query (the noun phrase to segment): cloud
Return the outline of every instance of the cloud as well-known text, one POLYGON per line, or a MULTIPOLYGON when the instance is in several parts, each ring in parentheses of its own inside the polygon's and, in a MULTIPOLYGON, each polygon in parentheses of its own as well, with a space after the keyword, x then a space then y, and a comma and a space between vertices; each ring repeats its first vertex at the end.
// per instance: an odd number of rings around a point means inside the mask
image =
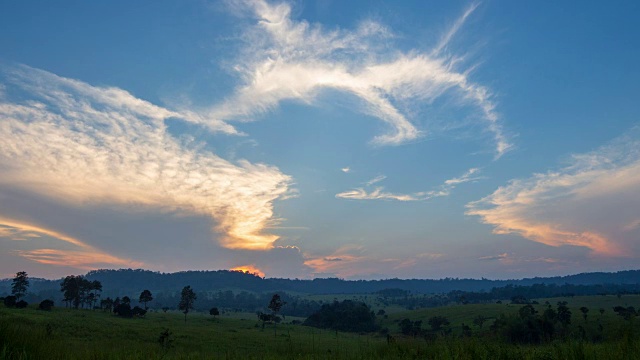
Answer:
POLYGON ((573 155, 567 165, 557 170, 534 175, 529 178, 512 180, 485 198, 468 204, 467 214, 479 216, 482 222, 494 226, 493 232, 499 234, 517 234, 530 240, 551 246, 576 246, 589 248, 593 254, 608 256, 637 256, 639 231, 634 225, 640 211, 640 131, 636 128, 609 144, 589 153, 573 155))
POLYGON ((479 260, 490 261, 499 260, 504 260, 508 258, 508 254, 507 253, 503 253, 501 254, 489 256, 486 256, 478 258, 479 260))
POLYGON ((418 265, 422 266, 426 263, 432 263, 444 257, 444 254, 438 253, 421 253, 401 258, 383 258, 368 253, 364 247, 357 245, 346 245, 339 248, 330 254, 323 256, 315 256, 310 254, 306 254, 305 265, 313 269, 316 275, 331 276, 338 276, 344 278, 361 278, 365 277, 382 278, 387 278, 392 274, 402 273, 408 270, 413 269, 418 265))
POLYGON ((311 105, 325 89, 354 95, 360 102, 355 108, 387 124, 390 130, 375 137, 372 143, 380 145, 397 145, 419 138, 425 132, 416 127, 408 116, 411 108, 433 103, 436 99, 446 96, 455 96, 456 103, 469 105, 477 110, 477 117, 483 119, 495 142, 496 158, 505 153, 511 146, 500 125, 491 93, 487 88, 472 82, 466 72, 454 70, 460 59, 442 54, 443 50, 476 7, 471 5, 430 53, 415 50, 404 52, 394 48, 392 31, 377 22, 364 21, 354 30, 339 29, 331 30, 316 24, 294 20, 291 15, 291 4, 284 2, 273 4, 263 0, 244 0, 231 2, 236 14, 243 12, 251 18, 252 23, 242 34, 243 47, 232 69, 243 81, 233 95, 207 112, 201 117, 219 122, 238 121, 249 121, 276 108, 283 101, 293 99, 311 105))
MULTIPOLYGON (((447 180, 435 190, 424 192, 419 192, 408 194, 402 194, 385 192, 383 187, 377 187, 372 191, 368 191, 363 188, 358 188, 336 194, 336 198, 341 198, 355 200, 386 200, 409 201, 425 201, 437 197, 448 196, 455 187, 460 184, 481 179, 481 177, 474 177, 473 175, 480 171, 478 168, 472 168, 460 177, 454 178, 447 180)), ((370 186, 387 178, 385 176, 379 176, 365 183, 370 186)))
POLYGON ((343 172, 346 173, 352 172, 351 171, 350 167, 343 167, 345 168, 341 168, 342 173, 343 172))
POLYGON ((371 186, 376 183, 380 182, 386 179, 387 177, 384 175, 380 175, 366 182, 366 186, 371 186))
POLYGON ((65 234, 55 231, 27 224, 4 218, 0 218, 0 237, 7 237, 13 240, 20 240, 28 242, 30 246, 38 247, 39 243, 44 242, 45 238, 53 239, 58 242, 66 243, 72 249, 58 249, 42 248, 30 250, 15 250, 14 253, 27 259, 43 264, 61 266, 70 266, 78 269, 89 270, 107 266, 118 267, 143 267, 144 263, 114 256, 65 234))
MULTIPOLYGON (((21 66, 5 69, 7 93, 0 104, 0 188, 16 188, 80 207, 93 204, 103 204, 123 207, 140 206, 185 214, 206 215, 216 223, 215 230, 223 234, 221 244, 228 248, 251 249, 269 249, 278 236, 264 232, 265 227, 279 223, 273 212, 273 201, 290 195, 291 178, 275 167, 241 160, 231 163, 184 138, 176 138, 169 133, 164 121, 172 117, 191 122, 195 115, 188 112, 174 112, 137 98, 121 89, 92 86, 79 81, 60 77, 44 71, 21 66)), ((209 124, 224 132, 233 133, 233 129, 218 121, 209 124)), ((56 256, 60 254, 49 253, 43 255, 56 256)))

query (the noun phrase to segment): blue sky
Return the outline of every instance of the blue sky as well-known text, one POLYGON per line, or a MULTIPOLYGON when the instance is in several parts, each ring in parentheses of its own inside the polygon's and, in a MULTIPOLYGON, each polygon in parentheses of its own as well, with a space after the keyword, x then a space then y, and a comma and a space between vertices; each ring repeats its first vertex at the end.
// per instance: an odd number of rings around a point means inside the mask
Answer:
POLYGON ((640 254, 640 164, 639 95, 640 32, 635 24, 640 10, 638 3, 559 2, 295 1, 230 0, 226 1, 73 2, 6 1, 0 5, 0 277, 24 270, 35 276, 55 277, 97 268, 141 267, 159 271, 242 268, 273 277, 412 278, 469 277, 512 278, 635 268, 640 254))

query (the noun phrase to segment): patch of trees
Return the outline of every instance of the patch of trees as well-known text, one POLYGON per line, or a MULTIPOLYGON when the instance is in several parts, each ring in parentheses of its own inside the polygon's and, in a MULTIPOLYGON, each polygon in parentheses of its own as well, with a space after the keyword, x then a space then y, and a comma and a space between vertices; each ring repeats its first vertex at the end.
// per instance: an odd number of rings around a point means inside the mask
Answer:
POLYGON ((345 300, 341 302, 335 301, 330 304, 324 304, 321 308, 306 319, 302 325, 334 330, 356 332, 371 332, 377 330, 376 320, 376 316, 369 306, 363 302, 359 302, 350 300, 345 300))
POLYGON ((519 286, 509 285, 502 287, 494 288, 487 292, 480 292, 452 291, 446 294, 426 295, 406 295, 402 297, 378 297, 377 301, 385 306, 398 305, 410 309, 435 307, 458 303, 466 304, 471 303, 489 303, 509 299, 512 304, 522 305, 531 303, 532 298, 597 295, 640 294, 640 284, 627 284, 575 285, 568 284, 558 285, 535 284, 528 286, 519 286))
MULTIPOLYGON (((528 294, 522 293, 527 299, 572 294, 579 295, 640 293, 640 271, 636 270, 613 273, 588 273, 562 277, 535 278, 516 280, 501 280, 448 278, 437 280, 409 279, 363 280, 353 281, 334 278, 306 280, 292 279, 266 279, 253 274, 249 274, 236 271, 189 271, 168 274, 143 270, 122 269, 120 270, 98 270, 89 272, 83 277, 90 281, 97 280, 112 293, 106 294, 112 296, 116 293, 136 294, 142 289, 150 289, 156 293, 154 307, 161 308, 175 303, 176 289, 181 289, 184 284, 189 284, 202 291, 198 296, 203 300, 202 293, 213 294, 220 290, 232 288, 255 293, 280 293, 284 300, 284 293, 329 294, 351 294, 374 293, 388 289, 397 289, 410 292, 406 300, 401 296, 387 296, 387 301, 402 301, 405 307, 409 308, 439 306, 442 302, 449 303, 457 302, 467 292, 464 302, 475 303, 509 299, 517 293, 505 287, 510 284, 514 287, 533 287, 528 294), (438 294, 447 299, 418 296, 421 294, 438 294), (535 289, 535 284, 545 284, 549 289, 539 287, 535 289), (492 290, 506 288, 497 292, 492 290), (454 291, 461 291, 457 295, 454 291)), ((51 298, 57 301, 60 280, 50 280, 30 278, 29 291, 23 299, 29 302, 36 302, 51 298)), ((207 304, 198 302, 199 310, 207 311, 212 305, 222 308, 241 308, 248 311, 254 311, 264 304, 264 298, 238 306, 216 302, 207 304)), ((318 309, 311 304, 300 303, 298 307, 294 307, 291 301, 287 299, 290 305, 282 312, 288 315, 307 316, 318 309), (301 311, 307 305, 312 305, 301 311)), ((3 296, 11 295, 12 279, 0 280, 0 292, 3 296)), ((385 295, 376 294, 383 299, 385 295)))
POLYGON ((501 316, 496 319, 490 329, 507 341, 512 343, 537 344, 543 342, 548 342, 560 338, 566 338, 569 334, 569 330, 568 326, 571 322, 572 313, 568 307, 566 302, 558 302, 555 310, 549 305, 541 314, 530 304, 525 305, 519 309, 518 314, 513 316, 501 316))
POLYGON ((98 280, 91 281, 81 276, 70 275, 70 276, 65 277, 60 285, 60 290, 64 296, 63 300, 68 308, 71 304, 75 309, 88 307, 89 308, 93 308, 99 297, 102 290, 102 285, 98 280))

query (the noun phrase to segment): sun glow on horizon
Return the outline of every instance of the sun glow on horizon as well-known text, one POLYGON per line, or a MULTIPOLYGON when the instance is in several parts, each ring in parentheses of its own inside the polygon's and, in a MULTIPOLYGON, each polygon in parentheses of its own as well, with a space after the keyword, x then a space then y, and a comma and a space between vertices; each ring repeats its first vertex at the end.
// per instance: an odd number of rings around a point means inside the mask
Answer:
POLYGON ((230 269, 232 271, 236 271, 257 275, 262 278, 266 277, 265 276, 265 273, 254 265, 251 264, 249 265, 238 266, 230 269))

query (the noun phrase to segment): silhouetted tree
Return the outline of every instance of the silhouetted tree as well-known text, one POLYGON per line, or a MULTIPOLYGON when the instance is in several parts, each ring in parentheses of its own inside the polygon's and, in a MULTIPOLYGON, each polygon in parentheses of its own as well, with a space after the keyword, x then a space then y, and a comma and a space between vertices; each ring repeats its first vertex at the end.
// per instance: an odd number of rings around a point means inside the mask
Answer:
POLYGON ((26 301, 22 300, 18 301, 15 305, 15 307, 20 309, 25 308, 29 305, 28 304, 26 301))
POLYGON ((633 306, 625 307, 627 308, 620 306, 615 306, 613 310, 620 316, 621 316, 626 320, 630 320, 637 315, 635 308, 633 306))
POLYGON ((558 304, 557 311, 557 318, 560 323, 565 327, 571 323, 571 317, 572 313, 571 312, 567 306, 567 302, 563 301, 561 301, 556 304, 558 304))
POLYGON ((128 296, 124 296, 123 298, 122 296, 121 303, 130 305, 131 301, 131 300, 128 296))
POLYGON ((415 337, 421 333, 422 329, 421 330, 422 321, 411 321, 410 319, 406 318, 399 323, 399 326, 402 334, 406 335, 410 335, 414 337, 415 337))
MULTIPOLYGON (((283 301, 282 302, 280 295, 278 294, 274 294, 268 306, 269 309, 271 310, 272 314, 271 314, 275 323, 277 323, 276 318, 277 320, 277 315, 280 311, 282 307, 287 303, 283 301)), ((274 323, 274 335, 276 335, 277 326, 274 323)))
POLYGON ((429 319, 428 322, 431 327, 433 331, 439 331, 450 324, 449 320, 446 317, 442 316, 434 316, 429 319))
POLYGON ((85 303, 86 304, 91 306, 97 298, 94 290, 102 288, 100 282, 96 281, 92 282, 81 276, 75 276, 71 275, 64 278, 61 284, 61 291, 64 295, 64 300, 69 307, 70 302, 77 310, 81 304, 84 308, 85 303))
POLYGON ((114 304, 114 300, 109 297, 107 297, 107 298, 100 301, 100 305, 101 309, 111 311, 113 308, 114 304))
POLYGON ((188 312, 194 307, 194 303, 197 298, 195 293, 190 286, 185 286, 181 292, 181 299, 179 305, 179 309, 182 310, 185 316, 185 323, 186 321, 188 312))
POLYGON ((583 307, 580 308, 581 313, 582 311, 582 316, 583 316, 585 323, 587 320, 587 315, 589 311, 589 309, 588 308, 583 306, 583 307))
POLYGON ((209 314, 212 316, 214 316, 214 318, 220 314, 220 313, 217 307, 214 307, 210 309, 209 314))
POLYGON ((28 276, 26 272, 22 271, 17 273, 13 279, 11 289, 12 289, 11 293, 15 296, 17 300, 20 300, 26 293, 29 283, 28 276))
POLYGON ((139 302, 144 303, 145 309, 146 311, 148 308, 147 303, 153 300, 153 297, 150 291, 149 290, 145 290, 140 294, 139 301, 139 302))

